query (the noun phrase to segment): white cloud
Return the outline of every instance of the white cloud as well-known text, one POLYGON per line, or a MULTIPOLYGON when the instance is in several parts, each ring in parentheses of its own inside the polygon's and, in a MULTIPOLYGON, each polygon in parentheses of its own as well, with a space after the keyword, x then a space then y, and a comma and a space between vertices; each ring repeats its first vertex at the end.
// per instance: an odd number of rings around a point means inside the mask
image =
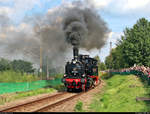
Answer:
POLYGON ((6 39, 6 34, 2 33, 0 33, 0 41, 4 39, 5 37, 6 39))
POLYGON ((11 8, 7 7, 3 7, 5 6, 1 7, 0 8, 0 15, 8 15, 9 16, 13 14, 13 10, 11 8))
MULTIPOLYGON (((0 6, 0 14, 6 15, 14 21, 17 21, 18 17, 20 20, 23 19, 26 13, 26 11, 28 11, 35 7, 35 6, 44 7, 41 5, 43 5, 41 0, 0 0, 0 3, 5 3, 5 6, 0 6), (7 4, 12 3, 12 5, 10 6, 7 4)), ((45 0, 48 1, 50 0, 45 0)))
POLYGON ((31 34, 33 33, 32 29, 33 30, 31 25, 24 23, 19 24, 18 26, 10 25, 6 27, 5 27, 1 30, 0 31, 0 35, 1 41, 5 38, 11 37, 10 36, 10 34, 20 33, 24 33, 31 34))
POLYGON ((104 47, 102 48, 101 49, 99 53, 100 59, 104 62, 106 56, 108 56, 110 52, 110 42, 112 42, 112 48, 115 48, 116 46, 117 40, 121 38, 121 35, 123 35, 122 31, 121 33, 111 32, 109 35, 109 37, 104 47))
POLYGON ((0 0, 0 3, 7 3, 13 1, 11 0, 0 0))
POLYGON ((96 5, 94 6, 98 8, 105 7, 108 5, 109 5, 109 3, 113 0, 92 0, 93 4, 94 5, 96 5))
POLYGON ((124 5, 124 9, 128 10, 129 9, 134 9, 141 8, 149 4, 150 4, 150 0, 126 0, 127 4, 124 5))
POLYGON ((102 8, 110 10, 112 13, 112 11, 119 12, 127 12, 131 10, 135 10, 135 11, 140 9, 144 9, 144 11, 148 10, 150 5, 150 0, 92 0, 92 3, 96 6, 94 7, 101 8, 102 8))
POLYGON ((24 23, 22 23, 17 26, 11 25, 6 28, 5 31, 10 32, 20 32, 29 33, 30 32, 31 34, 32 30, 32 26, 28 24, 24 23))

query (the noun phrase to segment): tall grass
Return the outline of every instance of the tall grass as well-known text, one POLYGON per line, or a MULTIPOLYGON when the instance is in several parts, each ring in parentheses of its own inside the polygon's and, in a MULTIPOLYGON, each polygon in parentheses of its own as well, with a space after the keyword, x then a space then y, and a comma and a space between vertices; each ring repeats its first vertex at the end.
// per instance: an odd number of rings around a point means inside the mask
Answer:
POLYGON ((11 71, 3 71, 5 72, 0 72, 0 83, 2 83, 6 82, 4 83, 9 82, 26 82, 35 81, 39 80, 39 77, 35 76, 34 76, 30 74, 23 73, 23 74, 19 72, 11 71))
POLYGON ((34 96, 47 93, 50 94, 58 91, 52 88, 41 88, 39 89, 33 90, 25 92, 22 92, 10 93, 2 95, 0 95, 0 105, 4 105, 6 103, 17 100, 17 99, 21 99, 26 98, 32 96, 34 96))
POLYGON ((95 96, 95 98, 90 106, 90 110, 92 111, 101 112, 149 112, 150 110, 149 104, 143 101, 136 101, 136 97, 150 97, 150 87, 143 85, 143 84, 140 80, 140 79, 133 75, 128 75, 124 76, 118 75, 114 75, 114 76, 107 79, 106 82, 106 86, 102 89, 103 93, 100 93, 95 96))
POLYGON ((78 101, 74 108, 74 111, 77 112, 83 112, 83 102, 79 101, 78 101))

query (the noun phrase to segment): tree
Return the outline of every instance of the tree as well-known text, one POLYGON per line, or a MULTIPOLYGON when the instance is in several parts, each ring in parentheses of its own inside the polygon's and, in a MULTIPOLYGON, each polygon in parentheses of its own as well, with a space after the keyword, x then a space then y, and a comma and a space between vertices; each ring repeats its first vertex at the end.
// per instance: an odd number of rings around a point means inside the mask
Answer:
POLYGON ((97 56, 93 57, 98 61, 98 69, 101 70, 106 70, 106 67, 104 63, 100 61, 100 60, 99 56, 97 56))
POLYGON ((11 66, 10 63, 11 62, 3 58, 1 58, 0 61, 0 71, 10 70, 11 66))
POLYGON ((106 57, 105 63, 108 69, 109 68, 117 69, 121 68, 130 67, 134 65, 134 64, 141 65, 150 66, 150 31, 150 22, 144 18, 142 18, 137 21, 137 23, 131 28, 126 28, 124 31, 124 36, 121 37, 121 40, 118 41, 117 46, 116 48, 111 51, 110 55, 106 57), (112 58, 112 62, 111 60, 112 58))
POLYGON ((125 60, 125 62, 129 64, 129 66, 133 66, 135 63, 138 64, 142 64, 148 66, 150 66, 150 60, 149 62, 150 58, 150 22, 144 18, 140 18, 142 19, 139 19, 135 25, 131 29, 127 28, 126 29, 124 32, 124 38, 123 36, 122 46, 123 56, 125 60))
POLYGON ((20 60, 15 60, 11 62, 12 68, 13 70, 23 72, 30 73, 34 72, 35 69, 33 68, 32 63, 26 61, 20 60))

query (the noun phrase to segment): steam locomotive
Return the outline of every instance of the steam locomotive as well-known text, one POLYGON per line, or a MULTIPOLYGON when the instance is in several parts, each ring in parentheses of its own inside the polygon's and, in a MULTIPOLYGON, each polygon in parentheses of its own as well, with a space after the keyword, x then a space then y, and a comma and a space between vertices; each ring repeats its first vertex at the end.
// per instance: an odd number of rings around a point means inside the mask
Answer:
POLYGON ((71 62, 67 62, 65 66, 65 73, 62 79, 62 84, 63 82, 67 90, 68 91, 74 91, 76 89, 82 89, 80 90, 85 91, 89 89, 89 88, 93 88, 100 82, 98 76, 98 71, 97 60, 93 58, 90 58, 89 55, 78 55, 78 48, 76 47, 73 48, 73 53, 74 57, 71 62))

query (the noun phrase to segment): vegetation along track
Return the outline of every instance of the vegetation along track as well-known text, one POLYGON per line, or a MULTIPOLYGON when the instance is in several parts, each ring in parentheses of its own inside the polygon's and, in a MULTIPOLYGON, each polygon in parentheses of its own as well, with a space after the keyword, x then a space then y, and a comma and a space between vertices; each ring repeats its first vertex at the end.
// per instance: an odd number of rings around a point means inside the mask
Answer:
POLYGON ((19 104, 15 106, 5 108, 1 109, 0 108, 0 112, 46 112, 46 111, 51 109, 68 101, 73 99, 74 98, 75 98, 91 90, 91 89, 85 92, 77 93, 63 92, 50 96, 49 96, 42 98, 38 99, 25 103, 19 104))

